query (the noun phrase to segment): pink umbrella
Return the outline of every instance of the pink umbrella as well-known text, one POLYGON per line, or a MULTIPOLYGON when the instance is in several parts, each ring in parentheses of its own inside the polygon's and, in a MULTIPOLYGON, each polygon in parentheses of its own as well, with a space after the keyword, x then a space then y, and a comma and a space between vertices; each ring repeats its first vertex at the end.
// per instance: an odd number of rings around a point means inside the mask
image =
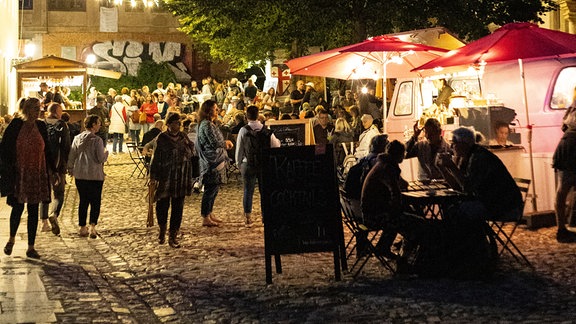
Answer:
MULTIPOLYGON (((523 65, 523 59, 543 59, 576 53, 576 35, 566 33, 538 27, 538 25, 530 23, 511 23, 503 26, 491 34, 445 54, 440 57, 418 67, 412 71, 423 72, 423 70, 449 67, 458 67, 479 66, 490 63, 518 60, 521 80, 522 79, 524 100, 528 129, 528 137, 532 183, 532 190, 536 193, 536 186, 534 180, 534 168, 532 158, 532 126, 529 119, 529 113, 523 65)), ((533 207, 536 211, 536 195, 533 194, 533 207)))
MULTIPOLYGON (((412 69, 437 57, 448 50, 414 43, 401 41, 397 38, 383 35, 371 38, 359 43, 314 54, 290 60, 286 64, 290 67, 291 74, 311 76, 317 76, 341 79, 377 79, 381 78, 385 81, 388 76, 396 78, 414 76, 412 69)), ((387 109, 384 99, 383 112, 383 117, 387 109)), ((386 87, 383 87, 383 96, 386 97, 386 87)))

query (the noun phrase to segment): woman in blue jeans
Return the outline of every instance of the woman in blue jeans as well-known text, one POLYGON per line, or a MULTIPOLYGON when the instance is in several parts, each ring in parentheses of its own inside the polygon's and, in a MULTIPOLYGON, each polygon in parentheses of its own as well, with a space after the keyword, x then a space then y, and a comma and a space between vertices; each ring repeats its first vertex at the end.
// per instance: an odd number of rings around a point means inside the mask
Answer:
POLYGON ((215 217, 212 213, 214 202, 218 193, 219 187, 224 178, 229 158, 226 150, 232 149, 233 143, 229 140, 224 140, 224 136, 216 124, 219 112, 219 108, 216 102, 212 100, 207 100, 202 105, 199 112, 199 121, 197 133, 196 145, 196 149, 199 155, 200 173, 204 187, 204 192, 201 204, 201 215, 203 219, 202 225, 210 227, 218 226, 221 220, 215 217))
POLYGON ((86 238, 89 234, 94 240, 98 235, 96 228, 98 222, 100 211, 104 178, 103 164, 108 159, 108 152, 101 138, 96 135, 102 124, 101 119, 96 115, 90 115, 84 119, 86 130, 75 137, 70 151, 68 163, 68 172, 75 178, 75 182, 80 198, 78 210, 79 224, 80 228, 79 235, 86 238), (90 207, 90 230, 88 231, 87 225, 88 207, 90 207))

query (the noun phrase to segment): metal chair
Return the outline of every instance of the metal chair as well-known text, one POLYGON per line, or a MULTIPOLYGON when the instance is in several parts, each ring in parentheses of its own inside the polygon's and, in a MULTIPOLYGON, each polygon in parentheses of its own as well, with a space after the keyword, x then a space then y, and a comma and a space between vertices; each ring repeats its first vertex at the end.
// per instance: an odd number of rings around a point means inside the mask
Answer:
POLYGON ((139 149, 134 142, 127 142, 126 144, 128 149, 129 155, 135 166, 131 174, 131 178, 136 174, 137 179, 138 178, 147 176, 147 163, 145 157, 141 153, 139 149))
MULTIPOLYGON (((511 221, 489 220, 489 223, 494 234, 495 239, 500 243, 501 247, 498 253, 502 255, 504 251, 508 251, 518 262, 524 261, 528 266, 532 267, 531 263, 512 240, 512 237, 521 221, 524 213, 521 213, 517 219, 511 221), (511 224, 512 228, 507 231, 504 226, 509 223, 511 224)), ((531 179, 515 178, 514 179, 522 195, 523 204, 522 205, 522 212, 525 204, 531 182, 531 179)))
POLYGON ((375 246, 375 243, 381 234, 382 230, 369 228, 363 224, 362 220, 361 211, 352 202, 349 198, 345 196, 345 192, 341 191, 340 194, 341 209, 343 214, 343 222, 349 229, 352 234, 346 245, 346 249, 350 249, 347 255, 347 259, 356 251, 357 258, 349 271, 354 272, 353 276, 355 277, 359 274, 370 258, 374 257, 388 270, 393 274, 395 273, 395 269, 389 261, 378 253, 375 246), (358 241, 360 238, 366 246, 366 250, 359 254, 358 241))

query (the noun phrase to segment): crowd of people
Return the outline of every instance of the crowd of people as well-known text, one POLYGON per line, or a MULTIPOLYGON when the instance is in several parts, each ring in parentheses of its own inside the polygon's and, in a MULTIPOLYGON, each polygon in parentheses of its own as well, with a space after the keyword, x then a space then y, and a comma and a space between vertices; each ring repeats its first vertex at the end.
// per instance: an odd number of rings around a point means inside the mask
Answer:
MULTIPOLYGON (((398 141, 389 142, 387 134, 381 134, 382 123, 378 108, 372 110, 362 107, 362 100, 377 100, 353 95, 349 90, 340 94, 329 105, 312 82, 297 81, 295 88, 285 102, 280 102, 274 88, 262 92, 251 78, 244 86, 236 77, 219 83, 207 76, 200 87, 194 80, 188 85, 158 83, 152 92, 146 85, 139 89, 108 89, 106 96, 93 87, 88 96, 89 109, 81 131, 63 112, 64 104, 55 100, 42 83, 38 98, 21 99, 18 112, 11 121, 0 128, 1 191, 12 208, 10 219, 10 237, 3 250, 10 256, 25 203, 28 210, 28 257, 40 258, 34 247, 38 220, 42 220, 42 230, 59 234, 58 218, 62 207, 66 174, 72 175, 79 193, 78 223, 80 236, 96 238, 104 178, 103 165, 109 154, 107 145, 111 139, 112 154, 122 154, 126 135, 146 155, 151 185, 155 188, 156 215, 159 226, 158 244, 164 244, 168 233, 168 244, 174 248, 180 248, 179 235, 185 198, 201 185, 203 190, 200 214, 203 226, 214 227, 221 226, 222 220, 212 212, 220 186, 227 181, 229 163, 237 163, 244 183, 243 214, 247 227, 252 224, 252 201, 260 166, 256 152, 262 147, 280 147, 280 142, 266 126, 269 119, 312 119, 314 141, 317 145, 334 144, 336 164, 343 167, 346 159, 351 159, 356 167, 347 169, 346 190, 372 226, 386 225, 387 232, 377 247, 386 258, 397 258, 389 248, 397 233, 420 242, 428 222, 413 211, 400 208, 399 193, 406 185, 398 166, 404 158, 418 158, 418 179, 442 179, 471 198, 451 210, 462 217, 475 220, 505 214, 513 218, 522 212, 523 201, 512 177, 498 157, 478 143, 478 134, 467 128, 454 129, 450 142, 443 139, 441 123, 432 117, 426 120, 422 128, 416 122, 412 136, 405 144, 398 141)), ((554 166, 562 172, 559 199, 563 201, 572 181, 571 169, 556 161, 554 166)), ((559 223, 558 242, 573 242, 576 235, 559 223)), ((569 141, 573 132, 569 128, 563 141, 569 141)), ((503 134, 501 145, 508 145, 503 134)), ((9 120, 14 116, 5 116, 4 121, 9 120)))

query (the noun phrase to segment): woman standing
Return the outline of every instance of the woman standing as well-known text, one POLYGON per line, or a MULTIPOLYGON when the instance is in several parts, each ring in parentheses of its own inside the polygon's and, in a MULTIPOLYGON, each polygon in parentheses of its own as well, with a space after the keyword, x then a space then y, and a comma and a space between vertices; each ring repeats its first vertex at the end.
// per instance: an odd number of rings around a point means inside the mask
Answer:
POLYGON ((189 196, 192 192, 193 186, 193 172, 192 162, 194 145, 185 133, 180 130, 181 123, 180 118, 180 114, 175 112, 169 114, 167 121, 167 131, 163 132, 157 137, 156 146, 152 160, 150 170, 150 180, 155 182, 157 188, 155 194, 157 221, 160 229, 158 240, 159 244, 164 244, 167 228, 168 210, 171 205, 169 244, 172 248, 180 248, 180 244, 177 239, 182 220, 183 209, 185 196, 189 196))
POLYGON ((10 218, 10 237, 4 249, 5 255, 11 255, 24 207, 27 203, 28 219, 27 225, 28 235, 28 248, 26 252, 27 257, 39 259, 40 256, 34 247, 38 223, 39 203, 50 203, 50 185, 48 169, 55 170, 49 149, 46 124, 38 119, 42 103, 36 98, 30 98, 20 102, 22 117, 14 118, 5 131, 0 147, 3 167, 2 172, 1 192, 2 196, 7 196, 7 204, 12 207, 10 218))
POLYGON ((277 104, 276 91, 274 87, 271 87, 266 94, 263 99, 262 102, 264 109, 273 110, 273 109, 277 104))
POLYGON ((225 175, 227 164, 229 160, 227 150, 232 149, 233 143, 229 140, 225 140, 222 133, 215 123, 218 118, 219 110, 217 103, 212 100, 207 100, 202 105, 200 109, 199 116, 200 121, 198 126, 196 147, 200 160, 200 173, 204 189, 201 205, 201 215, 203 219, 202 226, 218 226, 221 221, 212 214, 213 207, 215 199, 218 193, 219 187, 222 182, 225 175))
POLYGON ((101 126, 101 119, 95 115, 90 115, 84 119, 86 130, 74 138, 69 156, 68 165, 68 172, 75 178, 75 182, 80 198, 78 210, 79 223, 80 229, 78 234, 82 237, 87 237, 88 233, 92 239, 96 238, 98 234, 96 228, 100 212, 102 192, 104 177, 103 165, 106 161, 108 157, 108 153, 101 138, 96 135, 101 126), (90 232, 88 232, 86 225, 89 205, 90 207, 90 232))
POLYGON ((158 107, 151 94, 148 94, 145 101, 140 108, 141 112, 142 113, 146 115, 146 123, 142 125, 142 130, 143 134, 144 134, 154 126, 155 121, 154 116, 158 111, 158 107))
POLYGON ((555 206, 555 210, 557 226, 556 238, 559 243, 572 243, 576 242, 576 232, 570 231, 565 227, 569 216, 572 212, 573 206, 567 209, 566 200, 570 191, 576 187, 576 166, 574 162, 576 158, 576 89, 574 89, 573 103, 568 108, 563 118, 562 130, 564 133, 554 152, 553 159, 553 166, 558 184, 556 193, 555 206))
POLYGON ((114 97, 115 103, 110 109, 110 120, 109 133, 111 133, 113 137, 113 154, 119 153, 123 153, 123 140, 126 126, 127 116, 125 102, 122 96, 118 95, 114 97))

